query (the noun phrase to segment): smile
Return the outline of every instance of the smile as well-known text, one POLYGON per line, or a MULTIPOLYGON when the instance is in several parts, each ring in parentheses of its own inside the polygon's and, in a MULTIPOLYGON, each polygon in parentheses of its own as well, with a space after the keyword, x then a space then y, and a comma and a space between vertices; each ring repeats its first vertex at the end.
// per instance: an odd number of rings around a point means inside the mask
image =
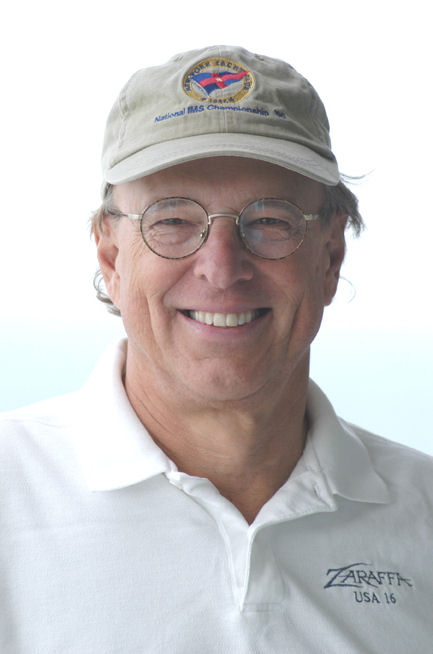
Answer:
POLYGON ((229 327, 238 327, 251 322, 270 310, 265 308, 243 312, 238 314, 234 313, 214 313, 202 311, 189 310, 184 312, 188 317, 203 324, 226 328, 229 327))

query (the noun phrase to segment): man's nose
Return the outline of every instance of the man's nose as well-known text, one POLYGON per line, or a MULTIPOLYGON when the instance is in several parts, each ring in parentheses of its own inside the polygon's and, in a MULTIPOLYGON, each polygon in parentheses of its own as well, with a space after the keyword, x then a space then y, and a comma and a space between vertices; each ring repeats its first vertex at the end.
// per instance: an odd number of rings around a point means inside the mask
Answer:
POLYGON ((211 221, 207 241, 197 253, 194 268, 194 274, 198 277, 206 279, 213 286, 221 290, 227 289, 239 281, 246 281, 252 279, 254 266, 251 259, 251 255, 243 246, 240 240, 236 223, 237 215, 227 214, 214 214, 209 217, 211 221))

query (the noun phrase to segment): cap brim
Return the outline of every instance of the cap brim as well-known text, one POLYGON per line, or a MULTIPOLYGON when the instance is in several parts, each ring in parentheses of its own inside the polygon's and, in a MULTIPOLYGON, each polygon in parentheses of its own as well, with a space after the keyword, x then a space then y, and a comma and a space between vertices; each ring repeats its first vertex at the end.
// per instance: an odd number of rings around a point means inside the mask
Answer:
POLYGON ((105 182, 112 184, 119 184, 137 179, 175 165, 196 159, 221 156, 247 157, 275 164, 327 185, 334 186, 338 184, 340 179, 337 163, 334 158, 329 159, 299 143, 256 135, 233 133, 212 133, 214 134, 197 135, 168 141, 149 146, 129 156, 105 171, 105 182))

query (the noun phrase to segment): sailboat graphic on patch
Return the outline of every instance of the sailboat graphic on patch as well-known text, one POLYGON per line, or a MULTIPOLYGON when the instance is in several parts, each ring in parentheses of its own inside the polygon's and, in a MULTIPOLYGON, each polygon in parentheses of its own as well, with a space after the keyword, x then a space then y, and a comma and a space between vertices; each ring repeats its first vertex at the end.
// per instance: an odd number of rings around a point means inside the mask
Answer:
POLYGON ((184 91, 188 96, 201 103, 218 104, 229 104, 240 102, 250 93, 254 86, 254 78, 253 73, 238 62, 227 58, 223 60, 217 57, 211 57, 194 63, 185 73, 182 79, 182 86, 184 91))
POLYGON ((191 76, 191 79, 203 89, 209 97, 216 89, 224 89, 232 84, 237 82, 247 75, 248 75, 248 71, 233 73, 228 70, 222 70, 217 72, 208 72, 200 73, 191 76))

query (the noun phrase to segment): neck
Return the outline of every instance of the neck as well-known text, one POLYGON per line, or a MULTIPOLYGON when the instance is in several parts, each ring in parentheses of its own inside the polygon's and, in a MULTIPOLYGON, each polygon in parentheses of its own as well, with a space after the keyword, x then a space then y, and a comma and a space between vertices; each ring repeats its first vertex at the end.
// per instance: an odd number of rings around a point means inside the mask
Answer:
POLYGON ((188 474, 209 479, 224 497, 233 503, 249 523, 253 521, 260 509, 289 477, 303 451, 306 432, 305 412, 308 381, 308 360, 303 362, 283 386, 265 391, 253 397, 231 403, 226 402, 207 404, 177 400, 177 395, 154 387, 151 382, 152 376, 134 371, 134 367, 126 365, 125 388, 134 410, 157 444, 177 466, 179 470, 188 474))

